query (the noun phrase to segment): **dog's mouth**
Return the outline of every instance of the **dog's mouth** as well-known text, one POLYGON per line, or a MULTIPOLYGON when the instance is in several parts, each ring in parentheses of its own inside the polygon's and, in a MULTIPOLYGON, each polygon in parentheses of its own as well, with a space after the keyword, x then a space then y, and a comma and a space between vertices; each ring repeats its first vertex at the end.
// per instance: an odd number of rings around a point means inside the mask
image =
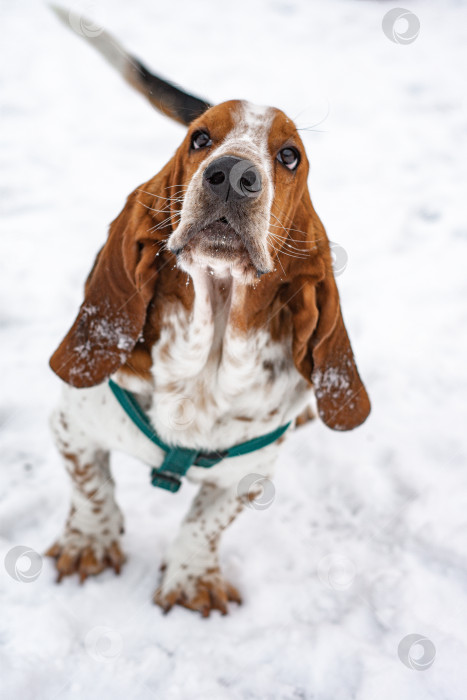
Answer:
POLYGON ((242 261, 247 257, 249 258, 249 252, 244 242, 242 237, 227 219, 224 215, 222 217, 200 228, 192 228, 188 235, 185 243, 182 247, 176 251, 177 255, 191 255, 215 262, 222 262, 232 264, 242 261))
POLYGON ((190 241, 192 245, 197 247, 201 252, 208 253, 215 257, 219 256, 223 257, 230 255, 242 254, 247 252, 246 247, 241 237, 227 219, 223 216, 194 234, 190 241))
POLYGON ((263 260, 257 241, 242 232, 224 215, 208 223, 201 225, 191 224, 176 231, 168 246, 176 255, 180 266, 188 272, 193 265, 204 267, 213 274, 223 277, 229 274, 242 280, 251 282, 258 278, 265 272, 269 271, 267 262, 263 260))

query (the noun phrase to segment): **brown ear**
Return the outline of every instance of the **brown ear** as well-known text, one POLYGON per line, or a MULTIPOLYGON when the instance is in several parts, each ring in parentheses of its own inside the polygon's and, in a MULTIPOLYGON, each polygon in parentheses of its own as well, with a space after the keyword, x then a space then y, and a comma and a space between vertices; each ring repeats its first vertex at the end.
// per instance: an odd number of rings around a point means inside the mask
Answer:
POLYGON ((338 430, 350 430, 362 424, 370 413, 370 401, 357 369, 354 356, 341 313, 337 288, 331 271, 316 288, 316 301, 319 314, 317 327, 310 340, 313 363, 313 368, 311 376, 317 401, 319 413, 323 421, 331 428, 338 430))
POLYGON ((293 352, 295 364, 304 377, 313 384, 320 417, 328 427, 337 430, 350 430, 362 424, 370 413, 370 401, 357 369, 354 357, 341 312, 338 292, 333 273, 328 241, 322 224, 312 209, 314 228, 313 235, 317 245, 310 257, 307 270, 302 269, 300 275, 296 277, 290 291, 293 296, 288 304, 292 312, 293 330, 293 352))
POLYGON ((91 387, 104 381, 123 364, 140 336, 146 316, 147 307, 152 298, 157 274, 155 241, 149 237, 148 231, 154 223, 147 210, 140 202, 139 192, 135 191, 128 199, 125 208, 111 225, 107 241, 98 255, 85 286, 85 297, 74 324, 50 359, 50 366, 61 379, 75 387, 91 387))

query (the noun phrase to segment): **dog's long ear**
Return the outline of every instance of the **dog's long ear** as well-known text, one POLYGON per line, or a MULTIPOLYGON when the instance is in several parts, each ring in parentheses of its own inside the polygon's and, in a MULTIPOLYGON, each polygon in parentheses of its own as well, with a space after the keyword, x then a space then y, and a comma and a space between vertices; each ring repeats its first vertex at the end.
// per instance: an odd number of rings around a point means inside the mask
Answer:
POLYGON ((341 312, 338 292, 334 277, 328 240, 325 231, 308 198, 301 210, 303 219, 293 226, 302 231, 307 224, 316 247, 310 256, 306 269, 302 269, 291 284, 289 307, 292 312, 293 332, 293 354, 296 367, 307 380, 313 383, 319 414, 328 427, 337 430, 350 430, 364 422, 370 411, 370 401, 357 369, 354 357, 341 312), (307 213, 308 221, 303 220, 304 209, 307 213))
MULTIPOLYGON (((76 388, 91 387, 104 381, 124 363, 138 340, 144 325, 147 308, 153 296, 158 272, 157 265, 160 258, 156 257, 163 234, 160 230, 151 233, 155 223, 149 207, 154 207, 154 197, 150 197, 141 190, 136 190, 128 198, 124 209, 111 225, 107 241, 99 253, 85 285, 85 296, 76 319, 69 331, 50 360, 51 369, 62 379, 76 388), (145 204, 145 197, 150 204, 145 204)), ((154 192, 159 188, 163 193, 170 165, 142 188, 154 192)))

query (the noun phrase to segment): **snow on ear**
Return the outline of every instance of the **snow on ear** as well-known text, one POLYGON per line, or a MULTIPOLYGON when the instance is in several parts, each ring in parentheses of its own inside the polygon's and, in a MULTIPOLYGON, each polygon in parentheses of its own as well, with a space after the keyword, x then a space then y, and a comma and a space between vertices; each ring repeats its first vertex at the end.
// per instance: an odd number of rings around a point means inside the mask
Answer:
POLYGON ((149 227, 147 210, 137 206, 134 193, 129 198, 123 211, 111 225, 107 241, 99 253, 86 283, 84 300, 73 325, 51 358, 50 365, 54 372, 67 383, 78 388, 91 387, 104 381, 125 362, 141 334, 145 321, 147 307, 153 295, 157 271, 154 252, 154 242, 144 238, 149 227))
POLYGON ((369 415, 371 408, 368 395, 359 375, 350 343, 341 313, 336 285, 332 277, 332 284, 328 279, 318 284, 316 298, 319 315, 316 329, 310 340, 313 363, 312 379, 320 417, 333 430, 350 430, 362 424, 369 415))

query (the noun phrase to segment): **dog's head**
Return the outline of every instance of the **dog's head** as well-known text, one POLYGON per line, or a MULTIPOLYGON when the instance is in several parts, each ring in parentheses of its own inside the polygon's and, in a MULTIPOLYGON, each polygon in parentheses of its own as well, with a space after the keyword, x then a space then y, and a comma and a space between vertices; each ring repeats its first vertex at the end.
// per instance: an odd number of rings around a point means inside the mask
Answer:
POLYGON ((230 101, 211 108, 191 124, 184 140, 173 159, 177 182, 172 187, 180 189, 171 212, 176 216, 176 226, 168 241, 168 247, 176 254, 179 265, 189 273, 195 266, 208 267, 213 274, 222 276, 231 275, 244 283, 255 282, 258 277, 273 270, 277 253, 283 238, 282 226, 291 221, 296 207, 301 198, 308 174, 308 164, 303 145, 293 122, 279 109, 258 107, 242 101, 230 101))
POLYGON ((370 410, 369 400, 358 373, 342 316, 333 271, 328 239, 321 223, 312 206, 307 187, 308 163, 303 144, 292 121, 279 109, 255 107, 243 101, 230 101, 208 109, 190 124, 184 140, 169 163, 156 176, 130 194, 124 209, 112 224, 106 244, 100 252, 87 281, 84 300, 74 324, 51 359, 51 366, 62 379, 77 387, 90 387, 105 380, 128 360, 138 340, 142 341, 149 307, 157 306, 159 298, 179 298, 190 274, 200 267, 222 278, 230 275, 244 290, 245 319, 239 324, 245 331, 259 324, 270 329, 272 335, 289 334, 295 367, 314 386, 321 417, 328 426, 340 430, 352 429, 364 421, 370 410))

